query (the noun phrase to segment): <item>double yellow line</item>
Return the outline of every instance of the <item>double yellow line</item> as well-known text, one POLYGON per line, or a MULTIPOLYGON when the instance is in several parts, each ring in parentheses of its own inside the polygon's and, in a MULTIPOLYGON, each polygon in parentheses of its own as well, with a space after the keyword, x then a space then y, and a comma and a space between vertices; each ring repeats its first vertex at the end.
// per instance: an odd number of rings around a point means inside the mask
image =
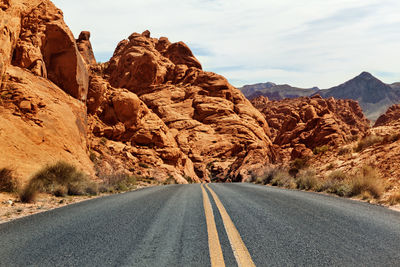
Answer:
MULTIPOLYGON (((239 267, 244 266, 255 266, 255 265, 238 231, 216 193, 206 184, 205 186, 211 194, 215 202, 223 221, 224 226, 234 255, 239 267)), ((201 187, 202 191, 204 208, 207 225, 208 236, 211 265, 212 267, 216 266, 220 267, 225 266, 222 250, 214 217, 212 206, 207 193, 202 183, 201 187)))

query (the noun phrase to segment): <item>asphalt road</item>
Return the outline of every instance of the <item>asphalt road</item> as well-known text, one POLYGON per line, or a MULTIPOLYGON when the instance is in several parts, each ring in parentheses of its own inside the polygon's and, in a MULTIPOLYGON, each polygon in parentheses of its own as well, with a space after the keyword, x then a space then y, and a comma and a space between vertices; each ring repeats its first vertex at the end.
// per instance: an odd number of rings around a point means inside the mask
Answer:
POLYGON ((345 199, 311 193, 246 184, 212 184, 208 186, 194 185, 173 185, 148 188, 128 193, 95 199, 24 218, 0 225, 0 266, 212 266, 237 266, 238 262, 243 266, 400 266, 400 213, 376 206, 345 199))

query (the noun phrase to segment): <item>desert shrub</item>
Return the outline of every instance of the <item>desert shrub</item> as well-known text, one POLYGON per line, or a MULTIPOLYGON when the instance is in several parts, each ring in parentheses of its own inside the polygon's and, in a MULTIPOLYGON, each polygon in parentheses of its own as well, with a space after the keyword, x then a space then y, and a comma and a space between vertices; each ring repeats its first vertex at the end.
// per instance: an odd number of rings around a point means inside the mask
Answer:
POLYGON ((123 172, 115 172, 117 173, 107 174, 103 174, 99 175, 103 182, 102 183, 99 188, 100 192, 112 192, 117 191, 119 192, 128 191, 136 188, 137 182, 137 177, 123 172))
POLYGON ((294 189, 292 188, 296 188, 296 183, 294 179, 289 173, 282 170, 278 170, 274 175, 270 183, 274 186, 284 187, 294 189))
POLYGON ((19 192, 19 197, 21 202, 26 203, 30 203, 35 202, 38 192, 37 188, 33 186, 26 186, 24 189, 19 192))
POLYGON ((383 142, 388 143, 392 143, 397 141, 400 140, 400 133, 396 133, 394 134, 385 136, 383 140, 383 142))
POLYGON ((350 189, 349 196, 355 196, 364 194, 368 193, 374 198, 378 199, 382 194, 384 190, 384 184, 380 176, 376 170, 369 166, 364 166, 354 178, 350 180, 350 189))
POLYGON ((67 187, 63 186, 58 186, 54 191, 54 196, 59 197, 64 197, 68 194, 68 190, 67 187))
POLYGON ((348 195, 350 190, 350 186, 344 182, 339 180, 331 179, 328 178, 322 183, 320 187, 320 191, 323 191, 328 193, 335 194, 339 196, 346 196, 348 195))
POLYGON ((361 140, 360 140, 355 148, 356 153, 357 152, 360 152, 369 147, 375 144, 380 143, 383 141, 383 137, 378 136, 374 135, 370 135, 365 137, 361 140))
POLYGON ((400 204, 400 191, 396 192, 394 194, 390 195, 388 199, 388 203, 389 205, 393 205, 400 204))
POLYGON ((320 187, 320 183, 318 179, 315 174, 315 171, 309 170, 305 170, 300 172, 296 179, 297 188, 299 189, 306 190, 314 190, 318 191, 320 187))
POLYGON ((266 168, 259 174, 252 173, 251 177, 251 181, 257 184, 261 184, 265 185, 271 183, 272 179, 276 176, 278 172, 282 171, 282 169, 278 167, 268 167, 270 168, 266 168))
POLYGON ((290 166, 291 168, 299 170, 307 167, 308 166, 307 163, 307 159, 303 158, 296 158, 295 160, 291 162, 290 166))
POLYGON ((346 174, 342 171, 341 170, 338 170, 331 172, 328 177, 328 179, 335 181, 343 181, 347 178, 346 174))
POLYGON ((338 151, 338 155, 344 155, 352 153, 352 148, 347 146, 343 147, 341 147, 338 151))
POLYGON ((313 149, 313 153, 314 155, 323 154, 329 150, 329 146, 325 145, 316 147, 313 149))
POLYGON ((61 193, 60 188, 64 187, 68 195, 85 195, 89 191, 91 191, 90 187, 93 187, 93 183, 84 173, 77 170, 76 167, 68 163, 60 161, 52 165, 48 165, 36 173, 29 182, 21 193, 21 195, 28 195, 35 191, 60 195, 61 193))
POLYGON ((0 192, 7 192, 11 193, 16 192, 18 188, 18 184, 17 181, 13 175, 13 173, 11 169, 5 168, 1 168, 0 171, 0 192))

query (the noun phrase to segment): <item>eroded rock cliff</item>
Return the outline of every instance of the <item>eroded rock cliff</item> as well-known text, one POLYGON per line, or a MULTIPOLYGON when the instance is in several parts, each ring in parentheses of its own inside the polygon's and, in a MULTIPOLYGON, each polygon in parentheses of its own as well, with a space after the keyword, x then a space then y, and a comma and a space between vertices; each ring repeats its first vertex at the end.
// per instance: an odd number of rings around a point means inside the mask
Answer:
POLYGON ((364 135, 366 131, 370 128, 369 124, 357 102, 352 100, 323 99, 319 96, 280 100, 281 101, 270 101, 266 98, 262 96, 252 100, 253 105, 263 113, 271 129, 273 143, 281 148, 285 158, 288 158, 288 152, 291 159, 312 155, 314 149, 325 145, 334 147, 356 139, 364 135))

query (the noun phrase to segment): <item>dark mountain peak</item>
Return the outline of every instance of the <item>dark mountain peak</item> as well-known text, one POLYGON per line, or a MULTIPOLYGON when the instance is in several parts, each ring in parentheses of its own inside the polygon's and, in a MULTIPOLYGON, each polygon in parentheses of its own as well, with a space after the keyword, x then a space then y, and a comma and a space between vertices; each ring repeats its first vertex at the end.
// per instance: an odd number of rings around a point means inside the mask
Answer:
POLYGON ((363 72, 355 78, 371 79, 370 78, 378 79, 374 77, 371 73, 365 71, 363 72))

